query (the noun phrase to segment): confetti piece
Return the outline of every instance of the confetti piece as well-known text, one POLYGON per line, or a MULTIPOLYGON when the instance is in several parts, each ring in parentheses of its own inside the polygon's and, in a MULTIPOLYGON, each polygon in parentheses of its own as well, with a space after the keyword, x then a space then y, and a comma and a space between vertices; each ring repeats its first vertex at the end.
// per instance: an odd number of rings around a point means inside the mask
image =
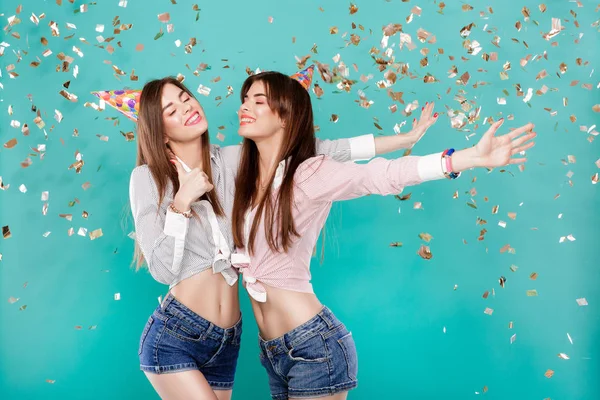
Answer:
POLYGON ((402 247, 403 245, 403 243, 401 242, 392 242, 390 245, 390 247, 402 247))
POLYGON ((54 380, 46 379, 46 382, 50 384, 54 384, 56 381, 54 380))
POLYGON ((8 302, 9 304, 13 304, 19 301, 19 298, 16 298, 11 296, 10 298, 9 296, 8 302))
POLYGON ((587 300, 584 298, 580 298, 576 299, 577 304, 580 306, 587 306, 588 304, 587 300))
POLYGON ((11 238, 12 235, 11 234, 9 226, 3 226, 2 229, 3 238, 6 239, 11 238))
POLYGON ((97 229, 89 233, 89 236, 91 240, 94 240, 103 236, 103 234, 102 229, 97 229))
POLYGON ((567 354, 563 353, 559 353, 558 356, 560 358, 565 360, 569 360, 570 359, 567 354))
POLYGON ((550 369, 549 369, 544 373, 544 377, 545 376, 549 379, 554 375, 554 371, 550 369))
POLYGON ((121 294, 119 293, 115 293, 114 295, 114 299, 115 301, 119 301, 121 298, 121 294))
POLYGON ((508 327, 509 329, 513 329, 514 325, 513 321, 510 321, 508 327))
POLYGON ((484 311, 484 313, 491 316, 492 315, 494 310, 490 308, 488 308, 486 307, 484 311))
POLYGON ((527 296, 531 297, 536 296, 538 295, 537 290, 533 289, 535 290, 527 290, 526 292, 527 296))
POLYGON ((431 235, 428 233, 420 233, 419 236, 421 239, 428 243, 433 239, 432 235, 431 235))
POLYGON ((426 260, 430 260, 433 256, 430 250, 429 246, 421 245, 420 249, 417 252, 417 254, 426 260))
POLYGON ((167 13, 163 13, 158 15, 158 20, 161 22, 166 23, 170 21, 170 15, 167 11, 167 13))
POLYGON ((573 343, 573 341, 569 333, 567 333, 568 340, 569 340, 572 345, 573 343))
POLYGON ((516 340, 516 336, 518 335, 514 334, 513 334, 510 339, 510 344, 513 344, 516 340))

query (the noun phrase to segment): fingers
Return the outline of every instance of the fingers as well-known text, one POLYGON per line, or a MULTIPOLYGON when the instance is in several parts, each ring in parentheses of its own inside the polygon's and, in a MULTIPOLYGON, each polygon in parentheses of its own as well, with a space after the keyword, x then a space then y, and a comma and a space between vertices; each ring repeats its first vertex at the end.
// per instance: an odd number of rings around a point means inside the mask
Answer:
POLYGON ((511 151, 511 155, 513 155, 518 154, 531 148, 535 145, 535 142, 532 142, 525 145, 514 148, 511 151))
POLYGON ((532 132, 529 133, 520 137, 518 137, 511 142, 512 147, 518 147, 532 139, 536 137, 538 133, 532 132))
POLYGON ((511 158, 508 164, 519 164, 524 163, 528 160, 525 158, 511 158))
POLYGON ((533 123, 529 123, 527 124, 522 126, 514 130, 507 134, 508 138, 512 140, 513 139, 517 137, 523 133, 529 131, 531 131, 535 125, 533 123))

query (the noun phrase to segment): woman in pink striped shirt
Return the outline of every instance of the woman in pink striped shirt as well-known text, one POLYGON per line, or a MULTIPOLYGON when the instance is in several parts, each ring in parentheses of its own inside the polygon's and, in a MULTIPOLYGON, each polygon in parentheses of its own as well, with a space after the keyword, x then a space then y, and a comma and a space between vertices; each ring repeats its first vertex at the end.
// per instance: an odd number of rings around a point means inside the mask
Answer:
MULTIPOLYGON (((350 332, 314 294, 310 280, 310 262, 314 246, 334 201, 356 198, 370 194, 390 195, 399 193, 403 187, 446 177, 455 178, 460 171, 476 167, 492 168, 509 164, 523 163, 525 159, 512 157, 533 146, 533 124, 528 124, 502 136, 494 135, 504 120, 494 123, 475 147, 455 152, 453 150, 421 157, 410 156, 392 160, 377 158, 366 164, 341 163, 324 156, 316 156, 313 113, 309 94, 298 82, 278 72, 265 72, 247 78, 242 89, 242 104, 239 111, 239 134, 244 137, 241 159, 237 175, 233 209, 233 234, 237 251, 232 256, 232 262, 242 273, 244 285, 249 293, 260 333, 261 362, 268 374, 272 399, 279 400, 293 398, 345 399, 348 391, 357 386, 357 359, 355 343, 350 332)), ((432 116, 433 104, 428 104, 423 110, 418 126, 429 127, 437 118, 437 113, 432 116)))

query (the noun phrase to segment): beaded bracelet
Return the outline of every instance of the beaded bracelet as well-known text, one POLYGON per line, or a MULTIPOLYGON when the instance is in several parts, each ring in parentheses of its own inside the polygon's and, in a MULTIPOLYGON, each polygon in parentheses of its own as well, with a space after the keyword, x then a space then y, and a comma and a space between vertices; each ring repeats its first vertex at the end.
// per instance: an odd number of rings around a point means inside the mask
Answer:
POLYGON ((454 172, 452 166, 451 156, 456 151, 452 148, 445 150, 442 154, 442 165, 445 177, 449 179, 455 179, 459 177, 460 176, 460 172, 454 172))
POLYGON ((174 203, 171 203, 169 207, 170 210, 175 213, 178 214, 182 215, 187 218, 192 218, 192 212, 191 210, 185 211, 181 211, 177 209, 174 205, 174 203))

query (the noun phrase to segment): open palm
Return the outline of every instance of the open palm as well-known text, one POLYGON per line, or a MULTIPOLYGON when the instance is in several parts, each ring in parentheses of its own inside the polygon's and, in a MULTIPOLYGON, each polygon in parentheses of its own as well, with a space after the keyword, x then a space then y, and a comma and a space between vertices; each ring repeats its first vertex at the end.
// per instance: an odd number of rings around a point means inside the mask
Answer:
POLYGON ((501 119, 493 124, 491 126, 476 145, 475 149, 477 157, 481 166, 489 168, 493 168, 503 166, 510 164, 519 164, 525 162, 527 158, 512 158, 516 155, 534 146, 535 142, 531 141, 537 134, 531 131, 535 124, 529 123, 514 130, 507 134, 496 136, 496 132, 505 120, 501 119))

